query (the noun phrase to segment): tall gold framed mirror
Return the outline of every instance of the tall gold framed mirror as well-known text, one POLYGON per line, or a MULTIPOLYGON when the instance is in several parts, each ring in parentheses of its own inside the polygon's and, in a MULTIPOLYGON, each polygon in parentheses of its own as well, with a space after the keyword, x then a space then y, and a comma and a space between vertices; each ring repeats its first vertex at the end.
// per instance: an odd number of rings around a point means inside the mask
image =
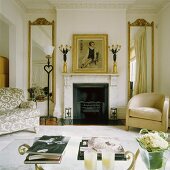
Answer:
POLYGON ((153 92, 154 90, 154 22, 149 23, 144 19, 137 19, 136 21, 132 23, 128 22, 128 97, 129 99, 135 95, 141 93, 149 92, 153 92))
MULTIPOLYGON (((29 21, 28 43, 28 89, 38 89, 39 91, 39 97, 42 97, 41 92, 42 91, 43 91, 45 95, 48 84, 48 76, 45 70, 44 69, 44 65, 48 64, 47 63, 47 59, 44 50, 45 47, 50 45, 54 46, 54 21, 50 22, 48 21, 44 18, 39 18, 34 21, 33 22, 29 21)), ((49 89, 51 98, 54 100, 54 95, 55 91, 54 82, 55 82, 54 77, 54 69, 50 75, 49 82, 49 89)), ((54 56, 54 52, 53 51, 52 57, 52 61, 50 61, 54 68, 55 59, 54 56)))

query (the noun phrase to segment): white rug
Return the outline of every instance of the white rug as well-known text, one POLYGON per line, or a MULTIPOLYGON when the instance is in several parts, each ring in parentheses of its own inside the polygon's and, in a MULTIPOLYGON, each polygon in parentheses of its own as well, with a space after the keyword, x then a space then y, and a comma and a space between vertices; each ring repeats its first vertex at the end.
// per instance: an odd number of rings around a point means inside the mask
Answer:
POLYGON ((37 133, 35 133, 27 131, 22 131, 4 135, 0 136, 0 150, 2 150, 8 144, 16 139, 33 139, 36 137, 38 137, 44 135, 62 135, 75 137, 84 136, 109 136, 118 137, 121 142, 122 140, 122 142, 128 139, 134 141, 139 132, 139 129, 132 129, 129 131, 125 131, 124 129, 126 128, 123 126, 75 126, 69 125, 71 126, 39 126, 37 133))

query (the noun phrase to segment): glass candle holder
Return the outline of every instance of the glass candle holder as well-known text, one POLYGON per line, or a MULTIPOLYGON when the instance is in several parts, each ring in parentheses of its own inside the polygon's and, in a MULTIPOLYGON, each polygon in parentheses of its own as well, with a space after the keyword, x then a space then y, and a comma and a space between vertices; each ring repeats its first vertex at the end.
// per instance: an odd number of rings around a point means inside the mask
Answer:
POLYGON ((84 152, 84 162, 85 170, 97 170, 97 152, 91 149, 84 152))
POLYGON ((114 151, 110 149, 103 149, 102 152, 102 166, 103 170, 114 170, 115 155, 114 151))

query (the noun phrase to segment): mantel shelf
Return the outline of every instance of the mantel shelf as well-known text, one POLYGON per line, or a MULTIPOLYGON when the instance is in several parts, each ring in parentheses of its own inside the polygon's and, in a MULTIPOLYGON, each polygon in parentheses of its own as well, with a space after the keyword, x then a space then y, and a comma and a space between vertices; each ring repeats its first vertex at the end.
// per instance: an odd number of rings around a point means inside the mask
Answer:
POLYGON ((63 76, 113 76, 118 77, 119 75, 120 74, 110 73, 62 73, 63 76))

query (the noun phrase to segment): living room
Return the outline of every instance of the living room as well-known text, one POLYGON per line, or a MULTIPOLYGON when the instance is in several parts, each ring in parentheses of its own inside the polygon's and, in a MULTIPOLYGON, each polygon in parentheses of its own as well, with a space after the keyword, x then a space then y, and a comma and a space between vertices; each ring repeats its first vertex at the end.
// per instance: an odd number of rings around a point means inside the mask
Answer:
MULTIPOLYGON (((117 119, 126 120, 126 110, 129 99, 129 56, 128 22, 132 23, 139 19, 143 19, 149 23, 154 23, 154 33, 153 37, 154 41, 153 51, 154 55, 150 68, 152 67, 152 75, 150 79, 152 79, 153 92, 170 97, 170 81, 168 77, 170 70, 169 66, 168 43, 170 39, 169 28, 170 4, 168 0, 155 0, 141 1, 137 0, 119 1, 100 1, 96 0, 92 2, 90 1, 70 1, 38 0, 34 1, 16 0, 0 0, 0 32, 1 36, 0 43, 0 56, 6 57, 9 61, 9 87, 14 87, 22 89, 26 98, 29 98, 28 90, 30 86, 31 79, 33 76, 30 63, 30 51, 32 50, 29 46, 30 41, 29 38, 30 33, 29 26, 33 28, 33 25, 29 25, 29 21, 32 23, 39 18, 44 18, 50 23, 54 21, 53 39, 54 43, 54 47, 53 57, 51 61, 53 65, 52 80, 52 103, 50 103, 50 114, 59 119, 64 117, 66 109, 71 108, 71 118, 74 118, 74 98, 73 96, 74 84, 99 84, 103 83, 108 85, 108 111, 108 119, 111 119, 111 108, 117 108, 117 119), (76 67, 74 39, 76 35, 80 38, 80 35, 106 35, 108 41, 104 41, 107 62, 105 64, 106 71, 96 72, 92 72, 89 70, 83 72, 79 71, 76 67), (117 73, 113 75, 113 54, 106 46, 112 47, 114 43, 122 46, 117 54, 117 73), (72 47, 67 54, 67 72, 63 73, 63 55, 58 47, 67 45, 72 47)), ((41 111, 47 116, 44 106, 48 106, 46 100, 43 104, 39 103, 41 111)), ((41 55, 42 60, 47 63, 46 55, 41 55)), ((129 132, 139 132, 139 129, 130 129, 129 132)), ((10 135, 12 137, 15 133, 10 135)), ((125 128, 124 124, 122 127, 125 128)), ((42 67, 42 72, 44 71, 42 67)))
MULTIPOLYGON (((64 85, 62 71, 63 63, 62 54, 58 48, 61 44, 65 44, 72 45, 72 38, 73 34, 99 34, 108 33, 108 45, 112 45, 114 43, 120 43, 121 49, 118 54, 117 63, 118 61, 118 71, 119 75, 116 93, 117 93, 113 98, 111 105, 122 106, 126 106, 128 99, 128 64, 127 66, 128 58, 128 46, 127 48, 128 37, 127 33, 128 29, 128 21, 133 22, 137 19, 142 18, 149 22, 153 21, 155 26, 154 33, 154 91, 169 96, 168 67, 167 65, 168 61, 167 49, 168 36, 167 31, 169 26, 166 17, 168 17, 168 6, 157 12, 156 9, 150 9, 144 12, 140 11, 135 13, 131 10, 121 9, 113 9, 115 10, 107 9, 103 10, 99 9, 58 9, 56 14, 54 10, 50 13, 40 12, 27 13, 13 1, 1 1, 1 16, 3 23, 1 26, 1 32, 3 36, 7 35, 10 39, 9 41, 4 37, 0 40, 5 42, 1 42, 2 56, 9 57, 9 63, 10 67, 9 72, 10 77, 9 82, 9 87, 18 87, 24 90, 27 95, 28 83, 28 21, 34 21, 38 18, 45 18, 49 21, 55 20, 55 37, 56 41, 55 48, 56 52, 55 53, 56 66, 55 83, 56 88, 54 97, 55 99, 55 115, 59 114, 60 116, 64 111, 63 105, 64 95, 63 97, 64 85), (87 22, 91 16, 95 24, 87 22), (6 32, 2 32, 2 30, 6 30, 6 32), (9 35, 13 36, 15 37, 9 37, 9 35), (9 25, 11 21, 11 27, 9 25)), ((67 55, 67 61, 68 73, 72 73, 72 54, 70 51, 67 55)), ((112 53, 108 51, 108 73, 112 73, 112 53)))

